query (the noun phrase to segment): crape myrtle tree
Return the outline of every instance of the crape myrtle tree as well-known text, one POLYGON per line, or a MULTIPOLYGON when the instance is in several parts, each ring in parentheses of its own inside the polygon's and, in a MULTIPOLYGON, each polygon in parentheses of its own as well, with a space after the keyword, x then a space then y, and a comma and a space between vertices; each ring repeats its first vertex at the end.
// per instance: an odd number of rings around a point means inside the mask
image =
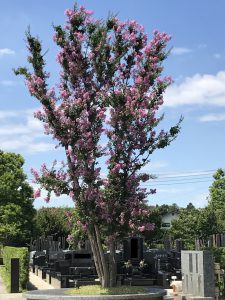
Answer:
POLYGON ((86 233, 90 241, 97 272, 102 286, 114 286, 116 281, 115 245, 118 240, 127 235, 154 229, 154 224, 145 222, 147 196, 156 191, 141 189, 140 184, 151 177, 147 174, 141 173, 141 168, 147 164, 154 150, 166 147, 177 135, 180 129, 180 121, 168 131, 156 130, 163 116, 157 117, 156 112, 163 103, 163 93, 172 80, 168 77, 160 77, 163 69, 162 63, 167 56, 166 46, 171 37, 154 30, 153 39, 149 42, 142 26, 132 20, 121 22, 113 15, 105 21, 93 19, 92 12, 82 6, 79 8, 75 5, 73 9, 66 10, 67 21, 65 27, 55 26, 54 40, 60 48, 57 58, 60 68, 60 81, 57 86, 58 92, 48 85, 49 74, 44 69, 45 63, 40 40, 27 32, 27 42, 29 53, 28 60, 32 67, 32 71, 21 67, 15 73, 24 75, 31 95, 38 99, 43 108, 35 113, 35 117, 43 121, 46 133, 52 135, 65 150, 67 161, 63 163, 61 169, 49 168, 44 164, 39 172, 33 170, 34 177, 41 187, 35 192, 38 197, 43 187, 48 191, 47 202, 52 191, 57 195, 66 194, 73 198, 79 217, 78 224, 86 233), (108 171, 107 179, 101 177, 99 161, 105 157, 108 171), (103 242, 110 251, 108 263, 103 250, 103 242), (104 142, 103 135, 107 140, 106 147, 104 142))

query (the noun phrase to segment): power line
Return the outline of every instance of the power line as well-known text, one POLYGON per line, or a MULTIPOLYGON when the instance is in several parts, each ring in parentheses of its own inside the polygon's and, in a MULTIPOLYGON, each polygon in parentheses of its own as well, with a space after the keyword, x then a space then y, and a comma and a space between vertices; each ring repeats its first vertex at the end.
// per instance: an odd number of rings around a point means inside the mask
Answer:
POLYGON ((209 182, 212 180, 200 180, 198 181, 191 181, 177 182, 165 183, 167 182, 163 183, 154 183, 147 185, 141 185, 144 187, 150 187, 157 186, 166 185, 170 185, 185 184, 191 184, 198 183, 209 182))
POLYGON ((194 171, 190 172, 174 173, 170 173, 164 174, 162 173, 156 174, 156 177, 165 178, 169 178, 186 177, 198 176, 205 175, 211 175, 217 170, 210 170, 206 171, 194 171), (176 175, 173 175, 174 174, 176 175))
POLYGON ((177 182, 182 181, 187 181, 191 179, 191 180, 194 179, 192 180, 206 179, 211 180, 212 178, 212 176, 199 176, 196 178, 197 177, 185 178, 173 178, 169 179, 171 178, 165 179, 157 179, 159 178, 149 180, 149 184, 151 180, 151 183, 157 183, 170 182, 179 181, 177 182))
POLYGON ((173 174, 177 175, 182 174, 197 173, 203 173, 210 172, 214 172, 218 169, 213 169, 209 170, 191 170, 185 171, 187 170, 178 172, 162 173, 163 172, 159 173, 157 174, 159 175, 173 175, 173 174))
MULTIPOLYGON (((212 176, 215 171, 217 170, 213 169, 215 170, 191 171, 185 171, 178 173, 160 173, 156 175, 156 178, 152 178, 148 181, 145 183, 141 184, 142 187, 150 187, 167 185, 188 184, 194 184, 199 183, 210 182, 213 180, 212 176)), ((33 178, 30 177, 26 179, 28 182, 32 182, 33 178)))

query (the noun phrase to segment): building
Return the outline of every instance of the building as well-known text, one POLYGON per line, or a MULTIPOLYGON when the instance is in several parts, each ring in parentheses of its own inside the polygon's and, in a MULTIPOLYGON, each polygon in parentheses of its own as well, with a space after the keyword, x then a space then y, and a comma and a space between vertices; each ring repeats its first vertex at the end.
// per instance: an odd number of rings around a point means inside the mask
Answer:
POLYGON ((161 227, 164 228, 171 228, 172 224, 172 221, 177 218, 178 218, 179 214, 178 212, 168 212, 162 215, 162 223, 161 227))

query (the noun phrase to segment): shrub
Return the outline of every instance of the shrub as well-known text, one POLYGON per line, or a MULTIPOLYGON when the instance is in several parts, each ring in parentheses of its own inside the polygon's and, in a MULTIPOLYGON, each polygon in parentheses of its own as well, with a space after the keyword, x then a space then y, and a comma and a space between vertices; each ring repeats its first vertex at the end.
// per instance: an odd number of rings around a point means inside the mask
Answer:
POLYGON ((220 263, 220 267, 223 269, 225 268, 225 247, 220 247, 216 248, 212 248, 206 249, 212 251, 214 256, 215 260, 216 263, 220 263))
POLYGON ((19 285, 20 291, 24 290, 29 279, 29 259, 28 248, 24 247, 19 248, 6 246, 5 248, 4 246, 3 257, 3 262, 5 266, 5 276, 2 277, 5 278, 7 288, 10 289, 10 280, 11 262, 11 258, 19 258, 19 267, 20 271, 19 278, 19 285))

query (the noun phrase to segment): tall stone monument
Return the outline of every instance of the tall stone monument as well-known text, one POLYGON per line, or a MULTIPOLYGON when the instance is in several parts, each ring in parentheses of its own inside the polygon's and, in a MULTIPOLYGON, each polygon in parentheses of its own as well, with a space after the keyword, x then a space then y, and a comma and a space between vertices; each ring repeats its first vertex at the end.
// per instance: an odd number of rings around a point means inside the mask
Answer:
POLYGON ((10 283, 10 292, 13 293, 19 293, 19 258, 11 258, 11 266, 10 283))
POLYGON ((192 300, 196 299, 200 300, 202 299, 207 300, 211 300, 215 299, 215 286, 214 263, 214 259, 213 254, 209 251, 181 251, 181 259, 182 281, 182 294, 178 295, 178 299, 183 299, 192 300))

